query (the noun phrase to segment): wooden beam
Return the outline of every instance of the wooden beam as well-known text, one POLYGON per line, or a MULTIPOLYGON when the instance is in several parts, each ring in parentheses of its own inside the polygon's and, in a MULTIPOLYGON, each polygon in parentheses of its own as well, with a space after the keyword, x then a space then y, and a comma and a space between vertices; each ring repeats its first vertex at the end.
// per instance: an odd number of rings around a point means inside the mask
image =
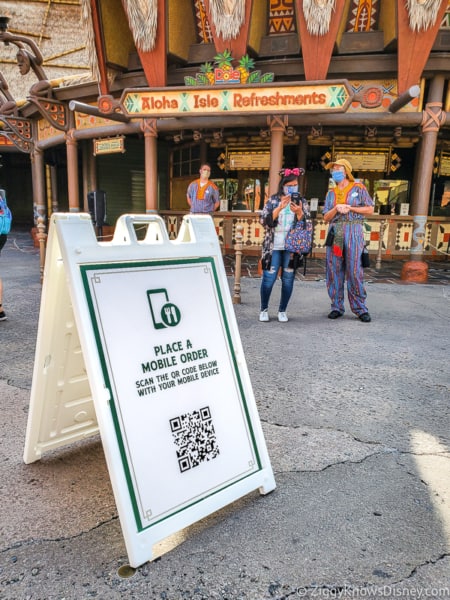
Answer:
POLYGON ((324 35, 312 35, 308 30, 303 10, 303 0, 295 0, 295 5, 297 20, 297 26, 300 34, 302 54, 306 81, 324 80, 326 79, 333 49, 338 33, 340 23, 345 5, 345 0, 336 0, 335 9, 330 20, 329 31, 324 35))
POLYGON ((110 91, 108 82, 106 62, 106 55, 104 47, 101 23, 101 18, 98 4, 98 0, 90 0, 94 37, 94 42, 97 55, 97 62, 100 76, 99 87, 101 95, 108 95, 110 91))
POLYGON ((246 0, 245 5, 245 13, 244 22, 236 38, 225 40, 221 37, 218 34, 211 17, 210 4, 210 0, 204 0, 206 10, 215 48, 217 53, 221 53, 226 49, 230 50, 233 57, 236 58, 240 58, 247 53, 247 49, 253 0, 246 0))
MULTIPOLYGON (((150 87, 165 87, 167 84, 167 36, 166 32, 167 14, 166 4, 165 0, 157 0, 157 29, 154 49, 150 51, 143 51, 136 47, 149 88, 150 87)), ((122 4, 127 15, 127 0, 122 0, 122 4)))
POLYGON ((409 27, 409 17, 404 0, 397 0, 398 36, 398 93, 401 94, 414 85, 419 84, 421 76, 430 54, 432 47, 434 43, 447 7, 447 0, 441 0, 441 3, 435 24, 426 30, 414 31, 409 27))

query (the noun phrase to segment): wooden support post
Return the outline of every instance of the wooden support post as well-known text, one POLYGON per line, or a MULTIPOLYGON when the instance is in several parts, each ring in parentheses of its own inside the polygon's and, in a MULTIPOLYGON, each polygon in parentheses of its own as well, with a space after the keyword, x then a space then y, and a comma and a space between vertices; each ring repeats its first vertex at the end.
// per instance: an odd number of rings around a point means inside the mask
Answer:
POLYGON ((283 139, 285 130, 287 123, 287 116, 270 116, 266 119, 270 127, 271 133, 270 165, 269 172, 269 196, 277 193, 280 179, 279 172, 282 166, 284 145, 283 144, 283 139))
POLYGON ((74 129, 70 129, 66 134, 65 138, 66 140, 67 166, 68 188, 69 212, 79 213, 80 211, 78 180, 78 144, 74 134, 74 129))
POLYGON ((429 100, 426 105, 422 121, 422 137, 416 157, 416 165, 412 188, 411 201, 413 220, 413 236, 410 253, 410 260, 403 264, 401 279, 418 283, 425 283, 428 279, 428 265, 423 259, 426 237, 426 227, 433 169, 433 163, 440 126, 445 123, 446 115, 442 110, 442 102, 445 84, 445 78, 441 75, 436 75, 430 85, 429 100))
POLYGON ((377 253, 376 264, 375 268, 378 270, 382 269, 381 268, 382 258, 382 249, 384 233, 385 228, 386 224, 386 222, 384 219, 380 221, 380 228, 378 249, 377 253))
POLYGON ((40 217, 46 218, 46 207, 45 184, 45 174, 44 155, 43 151, 38 148, 35 148, 31 155, 32 169, 33 200, 33 206, 35 218, 35 225, 37 228, 37 218, 40 217))
MULTIPOLYGON (((308 139, 306 135, 302 135, 299 140, 298 153, 298 158, 297 167, 304 169, 306 174, 307 153, 308 149, 308 139)), ((306 190, 306 177, 299 177, 299 191, 301 195, 304 195, 306 190)))
POLYGON ((47 238, 47 234, 45 231, 45 221, 43 217, 38 217, 37 222, 37 232, 36 236, 38 240, 39 244, 40 262, 40 280, 42 284, 43 279, 45 263, 46 243, 47 238))
POLYGON ((237 304, 241 303, 241 286, 240 282, 241 278, 241 272, 242 266, 241 262, 242 258, 243 234, 244 225, 237 225, 236 230, 235 257, 235 277, 234 288, 233 303, 237 304))
POLYGON ((143 119, 141 123, 141 128, 144 134, 145 146, 145 190, 146 214, 157 212, 158 206, 158 196, 157 192, 158 188, 157 151, 157 131, 155 119, 143 119))

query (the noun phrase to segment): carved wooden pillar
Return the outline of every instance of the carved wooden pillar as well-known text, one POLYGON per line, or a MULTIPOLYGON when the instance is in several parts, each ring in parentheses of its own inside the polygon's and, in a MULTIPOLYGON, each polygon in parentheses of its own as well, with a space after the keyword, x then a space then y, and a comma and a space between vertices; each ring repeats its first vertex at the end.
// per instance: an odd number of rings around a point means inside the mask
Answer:
POLYGON ((32 176, 33 200, 34 223, 36 227, 38 218, 41 217, 46 221, 46 207, 45 184, 45 177, 44 154, 42 150, 36 147, 31 154, 32 176))
POLYGON ((52 197, 53 199, 52 185, 53 183, 51 175, 51 166, 47 164, 45 166, 45 174, 46 196, 47 201, 46 210, 49 219, 53 211, 52 208, 52 197))
POLYGON ((66 140, 67 165, 68 187, 69 212, 80 212, 78 178, 78 143, 74 136, 75 130, 71 128, 66 134, 65 138, 66 140))
POLYGON ((157 194, 158 186, 157 155, 157 134, 156 119, 142 119, 141 128, 144 134, 145 146, 145 191, 146 213, 150 213, 157 212, 158 206, 158 198, 157 194))
POLYGON ((283 145, 284 134, 288 120, 287 116, 268 116, 268 124, 270 128, 271 134, 270 164, 269 171, 269 196, 277 193, 280 178, 279 177, 279 171, 282 169, 284 144, 283 145))
POLYGON ((423 257, 426 234, 426 228, 435 153, 437 140, 440 127, 446 120, 446 113, 442 111, 442 101, 445 83, 445 76, 439 75, 433 79, 430 87, 429 100, 426 105, 423 113, 422 126, 422 138, 416 154, 416 163, 412 187, 411 202, 411 211, 413 218, 413 237, 410 252, 410 260, 403 265, 401 276, 403 280, 419 282, 426 282, 428 278, 428 265, 423 261, 423 257))
POLYGON ((235 258, 235 279, 234 286, 233 303, 241 304, 241 282, 242 260, 243 236, 243 232, 244 228, 242 224, 238 224, 236 228, 235 258))

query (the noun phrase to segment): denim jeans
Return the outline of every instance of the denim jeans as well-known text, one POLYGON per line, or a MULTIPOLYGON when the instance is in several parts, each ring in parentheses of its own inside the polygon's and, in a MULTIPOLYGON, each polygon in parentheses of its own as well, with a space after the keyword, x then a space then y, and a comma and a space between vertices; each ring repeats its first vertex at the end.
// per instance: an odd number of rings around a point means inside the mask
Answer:
POLYGON ((279 268, 282 267, 281 284, 281 296, 279 306, 279 312, 285 312, 293 290, 294 278, 295 273, 293 268, 288 268, 291 253, 283 250, 273 250, 270 270, 263 270, 260 292, 261 300, 261 311, 268 308, 270 296, 278 274, 279 268))

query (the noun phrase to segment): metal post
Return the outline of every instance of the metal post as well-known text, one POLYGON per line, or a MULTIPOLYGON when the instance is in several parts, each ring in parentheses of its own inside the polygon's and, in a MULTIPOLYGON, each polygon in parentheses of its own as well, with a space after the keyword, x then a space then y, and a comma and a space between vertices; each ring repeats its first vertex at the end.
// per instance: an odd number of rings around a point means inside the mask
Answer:
POLYGON ((380 221, 380 233, 377 255, 376 264, 375 268, 378 270, 382 269, 381 268, 382 256, 382 249, 384 233, 385 228, 386 224, 386 222, 384 219, 380 221))
POLYGON ((237 225, 236 230, 235 257, 235 279, 234 288, 233 303, 237 304, 241 303, 241 287, 240 283, 241 275, 241 264, 243 240, 243 225, 237 225))

